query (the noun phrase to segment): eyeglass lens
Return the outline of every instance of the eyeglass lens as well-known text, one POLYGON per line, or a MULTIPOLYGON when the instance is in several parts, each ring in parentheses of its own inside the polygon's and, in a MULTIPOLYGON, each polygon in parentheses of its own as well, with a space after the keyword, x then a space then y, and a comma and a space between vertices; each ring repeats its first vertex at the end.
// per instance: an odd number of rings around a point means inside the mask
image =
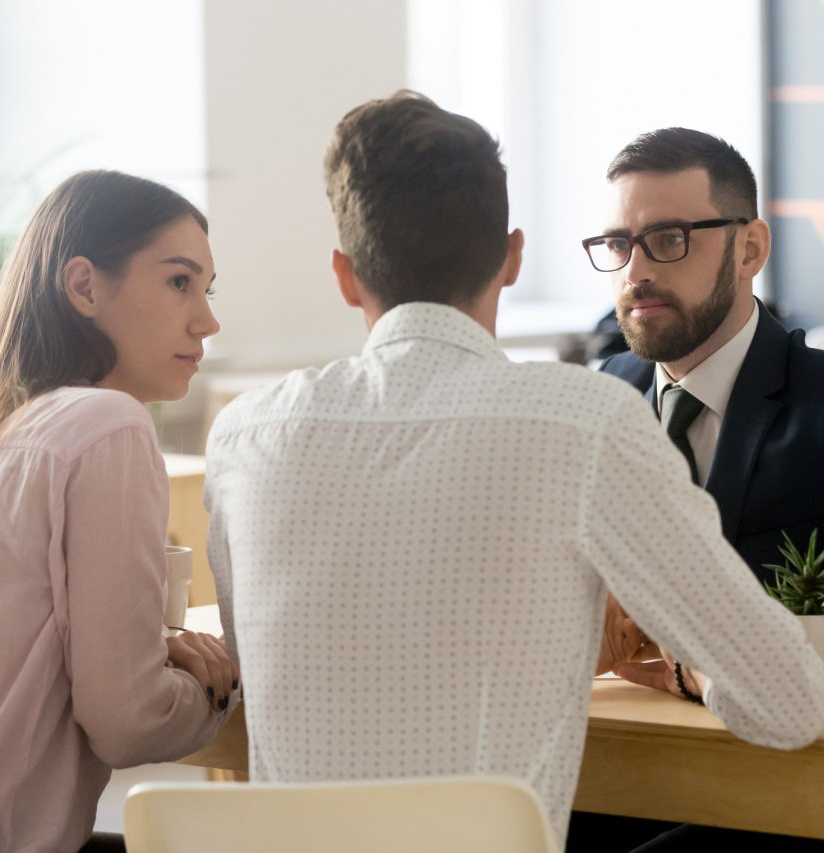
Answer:
POLYGON ((591 241, 588 246, 590 256, 597 269, 604 271, 613 271, 622 267, 628 262, 634 241, 641 243, 647 254, 655 261, 665 263, 673 262, 681 259, 687 255, 687 237, 685 228, 679 225, 672 225, 651 229, 634 240, 628 237, 606 236, 591 241))

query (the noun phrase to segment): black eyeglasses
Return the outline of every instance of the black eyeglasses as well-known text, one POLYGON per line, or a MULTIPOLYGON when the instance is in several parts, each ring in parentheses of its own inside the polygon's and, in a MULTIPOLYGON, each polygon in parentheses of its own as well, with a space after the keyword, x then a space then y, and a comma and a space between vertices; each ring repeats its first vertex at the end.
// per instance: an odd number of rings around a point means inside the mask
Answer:
POLYGON ((751 220, 741 217, 725 219, 711 219, 688 223, 675 223, 653 227, 636 236, 604 235, 584 239, 582 243, 595 269, 604 272, 611 272, 622 268, 629 263, 634 244, 640 245, 647 257, 653 261, 660 263, 671 263, 681 260, 688 254, 690 233, 694 230, 722 227, 729 225, 748 224, 751 220))

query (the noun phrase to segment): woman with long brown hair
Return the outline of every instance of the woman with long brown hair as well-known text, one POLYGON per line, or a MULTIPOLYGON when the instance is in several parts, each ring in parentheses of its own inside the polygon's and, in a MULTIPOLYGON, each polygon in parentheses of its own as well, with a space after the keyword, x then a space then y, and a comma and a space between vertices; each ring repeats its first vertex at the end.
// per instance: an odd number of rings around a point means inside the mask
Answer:
POLYGON ((215 735, 237 688, 238 672, 219 640, 193 632, 167 638, 163 629, 168 482, 151 420, 143 403, 182 398, 203 354, 203 340, 219 328, 208 304, 214 271, 204 216, 189 202, 163 185, 115 172, 96 171, 77 174, 60 185, 39 207, 0 276, 0 743, 5 765, 0 778, 0 850, 76 852, 90 841, 97 802, 113 768, 170 759, 194 750, 215 735))

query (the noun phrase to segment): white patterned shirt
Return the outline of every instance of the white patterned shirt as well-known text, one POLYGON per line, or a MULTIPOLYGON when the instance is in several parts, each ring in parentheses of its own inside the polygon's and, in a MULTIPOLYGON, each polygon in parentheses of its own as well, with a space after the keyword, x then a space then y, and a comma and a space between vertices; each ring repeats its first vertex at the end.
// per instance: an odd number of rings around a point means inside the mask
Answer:
POLYGON ((209 548, 228 643, 238 648, 244 680, 252 778, 284 782, 469 773, 520 776, 540 792, 562 844, 577 780, 608 586, 648 634, 711 679, 704 693, 708 707, 742 738, 789 749, 814 739, 824 724, 824 665, 806 643, 794 617, 767 596, 722 536, 713 500, 690 482, 687 467, 639 393, 622 381, 568 364, 510 363, 486 330, 457 309, 435 304, 405 304, 377 321, 361 356, 292 374, 276 386, 244 394, 218 416, 207 447, 207 504, 212 513, 209 548))

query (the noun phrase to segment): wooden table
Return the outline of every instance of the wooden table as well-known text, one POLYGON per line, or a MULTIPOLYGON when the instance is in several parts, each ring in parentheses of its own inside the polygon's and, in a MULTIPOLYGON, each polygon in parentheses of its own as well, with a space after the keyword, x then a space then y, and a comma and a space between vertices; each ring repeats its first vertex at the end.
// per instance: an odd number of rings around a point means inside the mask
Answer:
MULTIPOLYGON (((714 825, 734 828, 824 838, 824 737, 804 750, 785 752, 754 746, 736 738, 703 707, 686 702, 668 694, 639 687, 617 679, 596 679, 593 683, 587 738, 574 808, 586 811, 714 825)), ((217 738, 197 753, 180 760, 184 763, 240 771, 247 770, 247 738, 242 702, 217 738)), ((194 608, 194 625, 205 631, 217 608, 194 608)))
POLYGON ((787 752, 752 745, 735 737, 702 706, 691 704, 664 693, 643 688, 618 680, 594 681, 587 738, 574 808, 587 811, 688 822, 824 839, 824 737, 805 749, 787 752))

